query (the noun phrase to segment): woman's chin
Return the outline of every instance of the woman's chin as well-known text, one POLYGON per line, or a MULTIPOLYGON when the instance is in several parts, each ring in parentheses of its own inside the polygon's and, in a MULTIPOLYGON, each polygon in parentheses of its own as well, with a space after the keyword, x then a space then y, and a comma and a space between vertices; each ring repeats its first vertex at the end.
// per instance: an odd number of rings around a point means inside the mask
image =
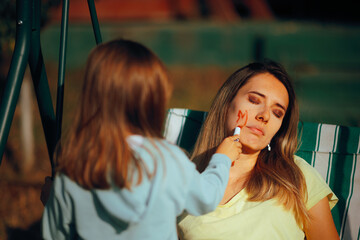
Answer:
POLYGON ((248 145, 243 144, 242 147, 242 153, 247 154, 257 154, 264 148, 259 148, 258 146, 254 146, 248 145))

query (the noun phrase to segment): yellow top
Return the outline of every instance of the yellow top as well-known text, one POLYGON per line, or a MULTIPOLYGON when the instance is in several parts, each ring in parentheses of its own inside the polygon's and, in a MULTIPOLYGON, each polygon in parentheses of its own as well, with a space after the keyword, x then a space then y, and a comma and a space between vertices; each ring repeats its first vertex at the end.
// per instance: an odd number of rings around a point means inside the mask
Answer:
MULTIPOLYGON (((298 226, 292 213, 286 210, 273 199, 262 202, 251 202, 247 201, 247 194, 245 190, 242 190, 224 205, 220 205, 212 212, 202 216, 197 217, 185 214, 180 217, 178 227, 180 239, 188 240, 201 239, 218 239, 225 240, 244 239, 249 240, 282 239, 287 240, 304 239, 305 236, 303 230, 298 226)), ((330 209, 334 207, 338 200, 337 198, 317 171, 304 160, 302 158, 295 156, 295 161, 302 171, 305 177, 308 190, 308 201, 306 205, 307 209, 309 209, 322 199, 327 196, 329 200, 330 209)))

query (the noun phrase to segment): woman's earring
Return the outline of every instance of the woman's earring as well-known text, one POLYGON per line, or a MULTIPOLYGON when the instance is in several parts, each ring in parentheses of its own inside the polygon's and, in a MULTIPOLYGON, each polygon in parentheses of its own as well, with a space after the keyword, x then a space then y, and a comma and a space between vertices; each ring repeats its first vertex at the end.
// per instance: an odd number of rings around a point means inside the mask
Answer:
POLYGON ((271 147, 269 143, 267 146, 269 152, 270 150, 271 152, 271 147))

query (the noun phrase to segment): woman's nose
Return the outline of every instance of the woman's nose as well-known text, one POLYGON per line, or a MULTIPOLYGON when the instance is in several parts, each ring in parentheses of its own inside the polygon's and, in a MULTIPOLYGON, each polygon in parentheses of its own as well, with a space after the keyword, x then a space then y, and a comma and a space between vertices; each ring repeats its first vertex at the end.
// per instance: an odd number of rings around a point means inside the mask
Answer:
POLYGON ((264 107, 264 108, 260 110, 256 116, 256 119, 263 122, 267 123, 270 117, 270 111, 268 107, 264 107))

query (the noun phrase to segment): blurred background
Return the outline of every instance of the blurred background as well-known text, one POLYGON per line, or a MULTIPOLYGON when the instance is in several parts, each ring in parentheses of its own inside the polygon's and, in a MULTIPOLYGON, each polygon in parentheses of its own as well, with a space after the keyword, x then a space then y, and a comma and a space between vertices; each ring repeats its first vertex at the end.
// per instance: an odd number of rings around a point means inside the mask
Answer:
MULTIPOLYGON (((173 95, 169 107, 176 107, 207 111, 214 96, 218 89, 231 73, 250 62, 270 58, 283 64, 293 79, 300 107, 300 117, 302 121, 318 122, 360 127, 360 25, 359 2, 354 0, 333 1, 317 0, 113 0, 95 0, 103 41, 121 37, 138 41, 150 48, 165 62, 175 86, 173 95)), ((30 73, 26 72, 5 151, 0 167, 0 239, 41 239, 39 222, 44 208, 39 200, 41 187, 45 177, 51 174, 50 164, 36 100, 32 86, 30 73)), ((66 64, 63 128, 64 133, 70 127, 82 82, 84 65, 89 52, 96 45, 86 0, 71 0, 69 10, 69 22, 66 64)), ((42 20, 41 43, 47 75, 55 108, 57 81, 58 77, 60 30, 62 4, 60 0, 42 0, 42 20)), ((0 89, 2 95, 15 42, 16 6, 15 0, 1 0, 0 5, 0 89)))

